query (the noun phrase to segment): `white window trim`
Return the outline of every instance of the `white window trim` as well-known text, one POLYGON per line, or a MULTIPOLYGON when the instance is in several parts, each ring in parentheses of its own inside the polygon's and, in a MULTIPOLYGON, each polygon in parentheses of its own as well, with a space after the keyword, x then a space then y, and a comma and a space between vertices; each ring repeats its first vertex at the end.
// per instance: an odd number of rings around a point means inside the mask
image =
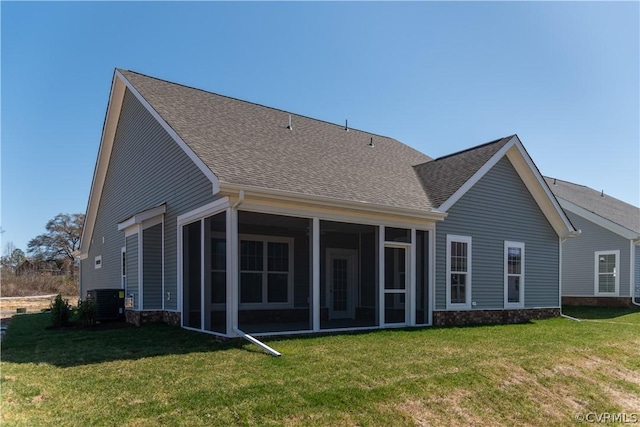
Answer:
POLYGON ((241 277, 242 271, 240 263, 240 249, 242 240, 255 241, 260 241, 264 243, 263 258, 263 285, 262 289, 263 297, 263 302, 259 303, 241 303, 239 294, 238 301, 238 306, 240 310, 264 309, 273 309, 294 308, 294 303, 293 299, 294 295, 293 289, 294 285, 294 239, 290 237, 263 235, 243 234, 239 234, 238 251, 238 270, 239 274, 238 281, 238 289, 240 294, 241 285, 241 277), (287 303, 268 303, 267 298, 268 289, 267 284, 268 271, 267 269, 268 263, 268 242, 283 243, 288 243, 289 255, 289 267, 287 285, 287 303))
POLYGON ((522 242, 506 241, 504 243, 504 308, 524 308, 525 284, 525 243, 522 242), (521 249, 521 273, 519 274, 520 278, 519 302, 515 303, 508 302, 508 278, 510 275, 508 272, 508 248, 517 248, 521 249))
POLYGON ((620 250, 608 250, 606 251, 596 251, 594 255, 594 295, 599 296, 619 296, 620 269, 620 250), (615 282, 615 292, 599 292, 599 256, 602 255, 611 255, 611 254, 615 255, 615 270, 614 274, 615 282))
POLYGON ((102 255, 99 255, 95 257, 94 262, 94 269, 101 269, 102 267, 102 255))
POLYGON ((447 234, 446 239, 446 306, 447 310, 470 310, 472 306, 471 300, 472 274, 472 236, 467 236, 453 235, 447 234), (467 280, 465 292, 465 303, 451 303, 451 242, 459 242, 467 244, 467 280))

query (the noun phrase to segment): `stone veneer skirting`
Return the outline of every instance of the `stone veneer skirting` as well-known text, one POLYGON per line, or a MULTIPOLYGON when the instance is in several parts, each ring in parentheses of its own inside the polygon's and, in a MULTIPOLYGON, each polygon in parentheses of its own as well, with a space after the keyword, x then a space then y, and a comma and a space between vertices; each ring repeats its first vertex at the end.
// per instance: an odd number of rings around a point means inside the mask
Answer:
POLYGON ((537 320, 551 318, 560 316, 560 308, 537 308, 533 309, 519 309, 497 310, 478 310, 456 311, 433 311, 433 326, 455 326, 485 324, 510 324, 525 323, 531 320, 537 320))
MULTIPOLYGON (((560 308, 538 308, 532 309, 490 310, 446 311, 433 311, 433 326, 456 326, 486 324, 510 324, 525 323, 531 320, 538 320, 556 317, 560 316, 560 308)), ((165 323, 174 326, 180 326, 181 322, 181 315, 179 312, 159 311, 143 311, 125 310, 125 316, 126 322, 138 326, 149 323, 165 323)))
POLYGON ((174 326, 180 326, 181 322, 181 315, 179 312, 161 311, 143 311, 125 310, 125 318, 126 322, 138 326, 149 323, 165 323, 174 326))
POLYGON ((590 296, 588 297, 562 296, 562 304, 569 306, 593 306, 610 307, 631 308, 635 307, 632 303, 632 297, 600 297, 590 296))

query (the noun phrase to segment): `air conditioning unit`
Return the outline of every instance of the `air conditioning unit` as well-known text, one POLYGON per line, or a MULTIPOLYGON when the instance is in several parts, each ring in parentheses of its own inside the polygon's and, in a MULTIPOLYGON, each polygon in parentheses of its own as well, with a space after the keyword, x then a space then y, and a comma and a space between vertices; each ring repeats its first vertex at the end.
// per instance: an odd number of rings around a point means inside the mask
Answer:
POLYGON ((87 291, 87 299, 95 302, 96 308, 96 321, 119 320, 124 319, 124 310, 125 292, 121 289, 95 289, 87 291))

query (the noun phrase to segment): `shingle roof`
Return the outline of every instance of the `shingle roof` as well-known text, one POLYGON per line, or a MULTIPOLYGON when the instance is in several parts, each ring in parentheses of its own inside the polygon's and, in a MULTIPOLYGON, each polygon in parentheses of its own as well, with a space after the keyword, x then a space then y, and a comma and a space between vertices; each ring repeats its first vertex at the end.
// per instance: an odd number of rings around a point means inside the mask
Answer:
POLYGON ((431 201, 435 207, 439 207, 446 201, 466 182, 494 155, 514 136, 512 135, 452 154, 415 166, 414 169, 425 191, 429 196, 431 201))
POLYGON ((545 177, 547 184, 555 195, 614 223, 640 234, 640 208, 632 205, 601 192, 582 185, 572 183, 555 178, 545 177))
POLYGON ((250 186, 410 209, 429 210, 433 207, 412 167, 432 159, 394 139, 353 129, 346 130, 342 126, 291 113, 293 130, 287 129, 289 113, 284 111, 251 103, 150 77, 130 71, 117 70, 128 80, 153 108, 216 175, 222 183, 250 186), (369 146, 372 137, 374 147, 369 146))

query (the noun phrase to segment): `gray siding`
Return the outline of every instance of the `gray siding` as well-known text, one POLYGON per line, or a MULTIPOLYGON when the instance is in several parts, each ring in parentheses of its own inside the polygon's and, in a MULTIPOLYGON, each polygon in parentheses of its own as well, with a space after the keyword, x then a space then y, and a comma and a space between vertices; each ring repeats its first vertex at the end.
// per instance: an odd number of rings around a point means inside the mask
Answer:
POLYGON ((82 266, 82 290, 97 288, 120 288, 120 249, 124 244, 124 233, 117 230, 117 224, 135 214, 166 202, 164 265, 165 291, 170 293, 170 298, 165 301, 165 309, 176 310, 177 294, 177 216, 215 200, 212 191, 212 184, 177 144, 127 89, 125 95, 100 203, 88 256, 82 266), (93 258, 100 253, 103 258, 103 267, 97 271, 93 267, 93 258))
POLYGON ((446 310, 446 234, 472 236, 472 300, 478 304, 472 309, 499 309, 504 307, 504 240, 525 242, 525 307, 559 307, 559 237, 548 222, 508 159, 503 158, 453 206, 449 210, 446 219, 436 225, 436 310, 446 310))
POLYGON ((620 259, 619 296, 630 296, 630 241, 578 215, 567 211, 567 215, 577 229, 583 231, 579 237, 566 240, 563 244, 562 292, 564 296, 595 296, 595 251, 620 250, 620 259))
POLYGON ((126 238, 126 297, 133 297, 134 305, 134 309, 139 309, 139 276, 138 261, 139 257, 138 234, 134 234, 126 238))
POLYGON ((163 298, 162 285, 162 224, 158 224, 144 230, 142 240, 143 250, 142 254, 143 258, 142 266, 143 272, 142 279, 143 305, 143 309, 147 310, 152 309, 162 309, 163 298))

